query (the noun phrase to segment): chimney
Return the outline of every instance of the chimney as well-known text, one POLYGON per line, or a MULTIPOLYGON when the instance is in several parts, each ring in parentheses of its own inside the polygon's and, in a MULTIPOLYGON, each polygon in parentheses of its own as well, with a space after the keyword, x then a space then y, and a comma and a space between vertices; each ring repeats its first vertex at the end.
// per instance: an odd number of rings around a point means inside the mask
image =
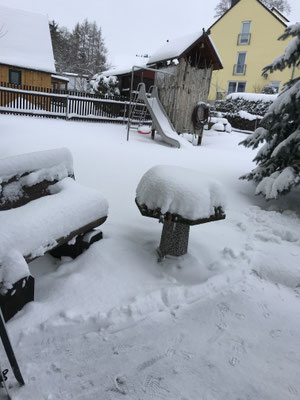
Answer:
POLYGON ((231 7, 232 7, 240 0, 231 0, 231 7))

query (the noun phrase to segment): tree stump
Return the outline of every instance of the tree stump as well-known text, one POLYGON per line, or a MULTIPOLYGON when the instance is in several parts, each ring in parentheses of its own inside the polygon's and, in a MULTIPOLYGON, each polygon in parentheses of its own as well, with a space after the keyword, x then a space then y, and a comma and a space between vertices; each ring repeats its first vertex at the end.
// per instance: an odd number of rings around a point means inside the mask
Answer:
POLYGON ((189 225, 175 222, 171 222, 164 220, 163 227, 160 244, 159 248, 156 250, 161 260, 167 255, 176 256, 181 256, 187 253, 190 227, 189 225))
POLYGON ((225 207, 224 197, 224 193, 221 185, 216 181, 201 175, 199 172, 175 166, 155 166, 145 173, 139 183, 136 192, 137 196, 135 200, 137 206, 141 214, 146 217, 155 218, 162 222, 163 226, 160 243, 157 252, 159 256, 158 261, 162 261, 168 255, 178 257, 185 255, 188 250, 188 246, 190 226, 226 219, 223 207, 225 207))

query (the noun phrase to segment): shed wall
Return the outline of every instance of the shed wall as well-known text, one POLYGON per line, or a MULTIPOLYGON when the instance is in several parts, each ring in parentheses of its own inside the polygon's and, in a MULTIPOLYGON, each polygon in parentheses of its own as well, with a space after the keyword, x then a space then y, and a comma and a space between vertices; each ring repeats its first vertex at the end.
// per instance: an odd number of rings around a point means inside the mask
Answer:
POLYGON ((191 66, 188 61, 181 58, 178 64, 162 69, 165 71, 173 73, 172 75, 168 75, 156 73, 155 83, 158 87, 159 97, 161 102, 174 126, 175 130, 179 133, 187 132, 191 133, 195 133, 194 127, 191 118, 194 107, 200 102, 207 102, 209 91, 212 72, 212 68, 201 69, 191 66))
POLYGON ((8 83, 9 81, 9 69, 11 69, 21 71, 22 75, 21 76, 22 81, 22 85, 34 86, 38 87, 47 88, 51 89, 51 74, 49 73, 39 71, 35 71, 24 69, 17 67, 0 64, 0 82, 3 82, 8 83))

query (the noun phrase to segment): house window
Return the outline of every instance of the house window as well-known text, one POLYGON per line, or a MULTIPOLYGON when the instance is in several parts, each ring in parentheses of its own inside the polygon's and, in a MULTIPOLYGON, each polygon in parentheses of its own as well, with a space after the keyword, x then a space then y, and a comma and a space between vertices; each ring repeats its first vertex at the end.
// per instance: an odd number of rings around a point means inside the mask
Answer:
POLYGON ((15 70, 10 69, 9 72, 9 83, 12 84, 17 85, 21 85, 21 71, 15 70))
POLYGON ((246 71, 246 63, 245 65, 246 57, 247 52, 238 52, 237 61, 237 62, 234 66, 233 76, 234 75, 245 75, 246 71))
POLYGON ((242 22, 241 32, 238 36, 238 44, 241 45, 246 45, 250 44, 250 40, 251 36, 250 32, 251 26, 251 22, 249 21, 244 21, 246 22, 242 22))
POLYGON ((230 81, 228 84, 228 89, 227 94, 233 93, 236 92, 245 92, 246 88, 246 82, 242 81, 230 81))
POLYGON ((279 81, 273 81, 269 83, 271 84, 271 86, 275 89, 276 93, 279 93, 280 86, 281 82, 279 81))

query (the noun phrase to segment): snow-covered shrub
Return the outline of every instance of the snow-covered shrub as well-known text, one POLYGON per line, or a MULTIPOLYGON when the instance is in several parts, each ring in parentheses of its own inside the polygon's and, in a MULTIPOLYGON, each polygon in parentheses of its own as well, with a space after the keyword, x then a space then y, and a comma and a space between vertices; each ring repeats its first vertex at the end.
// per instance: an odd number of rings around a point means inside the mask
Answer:
POLYGON ((270 94, 242 93, 233 93, 228 95, 226 101, 216 101, 215 105, 216 111, 221 113, 225 117, 226 117, 233 127, 241 130, 254 131, 260 122, 262 118, 267 112, 270 106, 278 95, 270 94))
POLYGON ((262 88, 261 93, 264 94, 274 94, 276 93, 276 89, 270 84, 268 84, 262 88))
MULTIPOLYGON (((253 180, 258 183, 256 194, 263 194, 266 199, 277 198, 279 194, 284 194, 300 183, 300 77, 289 81, 285 86, 283 91, 274 102, 266 115, 263 119, 264 128, 260 127, 251 135, 245 140, 240 143, 247 147, 257 148, 260 143, 263 143, 254 160, 257 164, 257 167, 249 173, 241 177, 242 179, 253 180)), ((271 64, 264 68, 263 73, 272 72, 278 70, 282 70, 288 67, 300 67, 300 23, 295 24, 287 27, 283 35, 279 37, 279 41, 291 37, 292 38, 287 47, 284 54, 279 57, 271 64)))
POLYGON ((90 82, 91 89, 93 93, 111 96, 116 96, 120 95, 118 78, 115 76, 106 76, 102 74, 95 74, 90 82))
POLYGON ((245 111, 249 113, 249 114, 263 116, 266 114, 270 106, 276 98, 276 95, 269 95, 249 93, 235 93, 228 96, 226 100, 220 101, 216 101, 215 104, 216 111, 223 113, 236 114, 241 111, 245 111))

